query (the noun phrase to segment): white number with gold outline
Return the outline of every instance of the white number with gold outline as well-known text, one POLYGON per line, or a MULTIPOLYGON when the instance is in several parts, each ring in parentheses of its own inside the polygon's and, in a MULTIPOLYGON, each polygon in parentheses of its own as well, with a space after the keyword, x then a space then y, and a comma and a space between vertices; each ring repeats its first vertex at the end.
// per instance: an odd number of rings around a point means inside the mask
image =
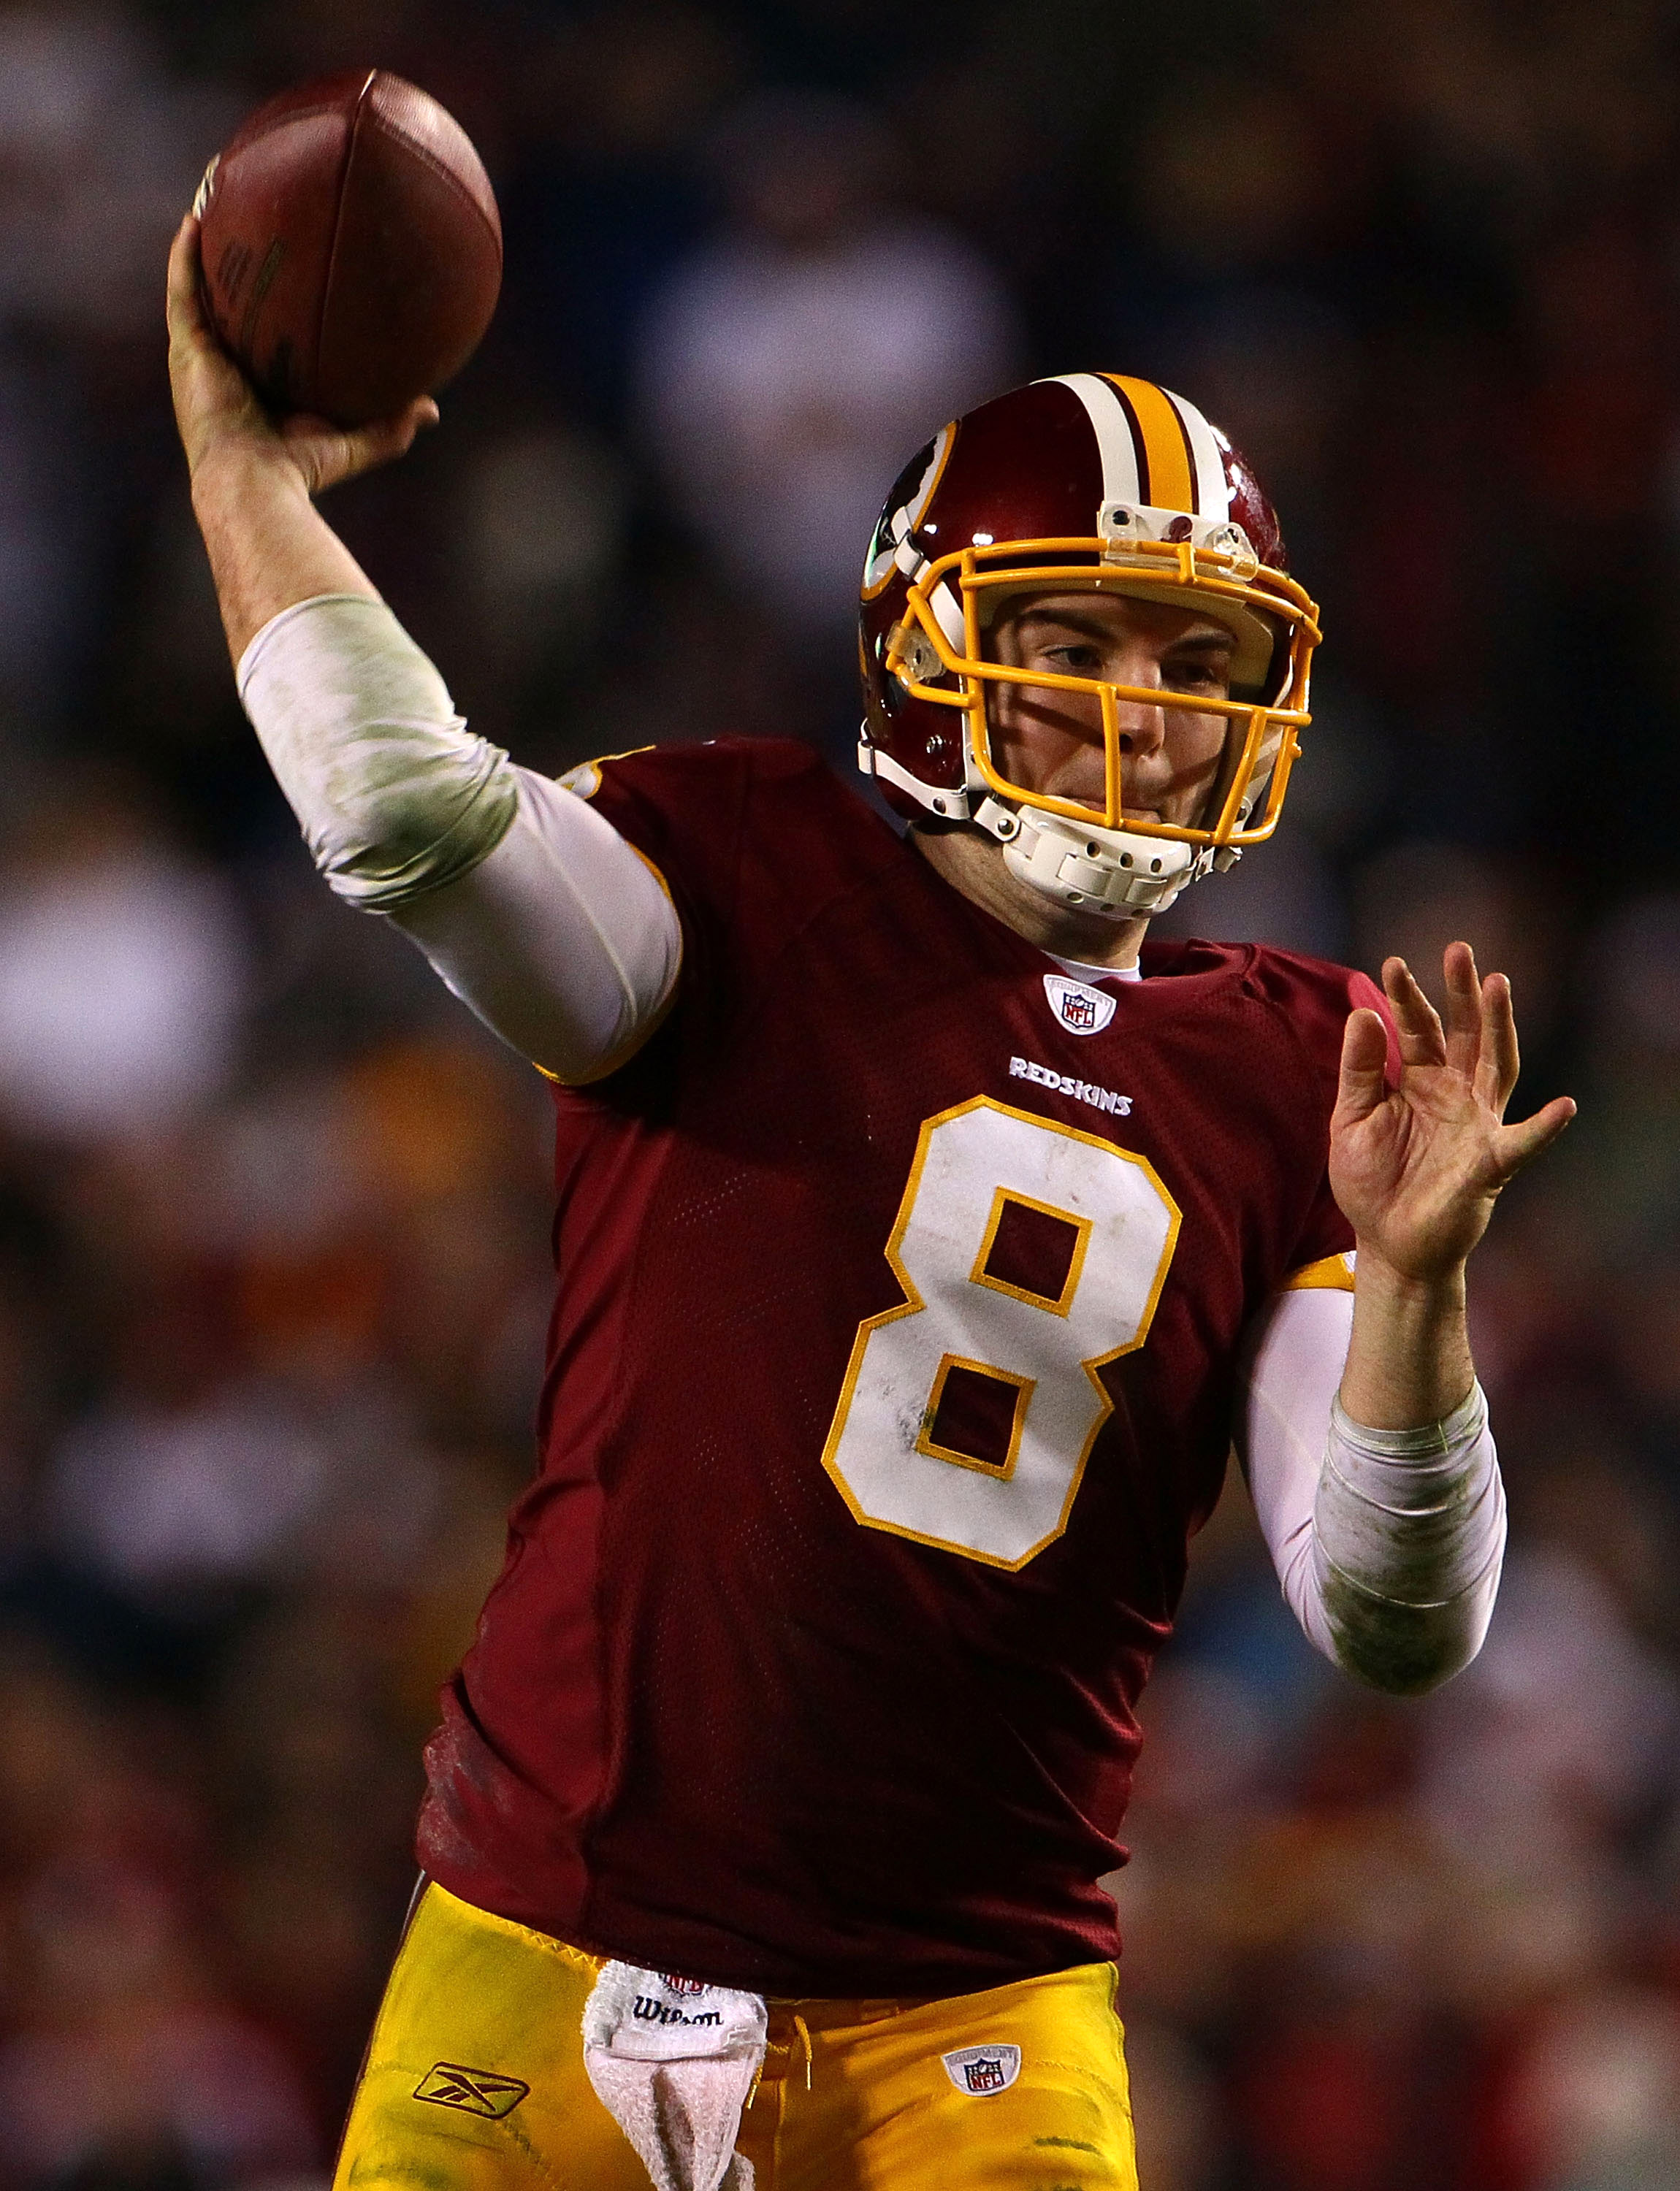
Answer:
POLYGON ((980 1096, 924 1122, 908 1185, 885 1252, 907 1299, 860 1324, 822 1460, 857 1522, 1010 1569, 1021 1568, 1063 1532, 1094 1441, 1112 1406, 1096 1373, 1105 1364, 1144 1343, 1176 1246, 1182 1214, 1148 1162, 1104 1140, 980 1096), (1013 1428, 1005 1455, 989 1462, 953 1451, 931 1437, 941 1391, 952 1367, 980 1371, 1017 1389, 1013 1428), (986 1269, 1000 1217, 1009 1201, 1062 1219, 1075 1230, 1066 1278, 1056 1300, 1009 1283, 986 1269))

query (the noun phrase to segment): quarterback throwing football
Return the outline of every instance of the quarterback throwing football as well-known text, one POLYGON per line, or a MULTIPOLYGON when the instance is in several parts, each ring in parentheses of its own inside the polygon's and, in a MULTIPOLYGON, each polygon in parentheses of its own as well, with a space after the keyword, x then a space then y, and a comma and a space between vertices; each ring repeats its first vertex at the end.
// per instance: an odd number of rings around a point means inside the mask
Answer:
POLYGON ((897 835, 800 745, 755 740, 661 747, 543 779, 468 732, 440 679, 311 504, 315 492, 405 450, 431 407, 356 433, 269 419, 201 319, 191 220, 172 258, 169 323, 177 411, 243 702, 328 884, 412 936, 454 992, 555 1083, 560 1270, 534 1480, 513 1512, 510 1555, 428 1751, 418 1896, 346 2130, 339 2183, 679 2191, 1021 2191, 1136 2185, 1109 1898, 1145 1682, 1235 1442, 1286 1596, 1316 1646, 1370 1684, 1419 1693, 1462 1667, 1485 1632, 1504 1546, 1504 1497, 1464 1328, 1464 1267, 1501 1186, 1573 1113, 1567 1100, 1506 1124, 1518 1061, 1508 983, 1449 950, 1444 1026, 1399 960, 1383 982, 1280 950, 1144 939, 1149 916, 1273 831, 1307 714, 1317 622, 1253 472, 1191 402, 1139 378, 1073 373, 1007 393, 942 430, 892 487, 863 577, 863 767, 909 825, 897 835))

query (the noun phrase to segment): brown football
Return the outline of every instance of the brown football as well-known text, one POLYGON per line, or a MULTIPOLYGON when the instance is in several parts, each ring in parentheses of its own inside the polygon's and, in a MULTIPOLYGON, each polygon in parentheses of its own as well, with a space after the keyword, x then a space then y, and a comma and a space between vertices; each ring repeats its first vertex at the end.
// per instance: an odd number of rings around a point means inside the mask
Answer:
POLYGON ((205 297, 216 331, 273 409, 315 413, 344 426, 387 416, 447 383, 477 347, 495 308, 503 267, 500 219, 490 182, 469 137, 441 105, 412 83, 376 68, 324 77, 278 95, 255 111, 208 167, 197 197, 205 297))

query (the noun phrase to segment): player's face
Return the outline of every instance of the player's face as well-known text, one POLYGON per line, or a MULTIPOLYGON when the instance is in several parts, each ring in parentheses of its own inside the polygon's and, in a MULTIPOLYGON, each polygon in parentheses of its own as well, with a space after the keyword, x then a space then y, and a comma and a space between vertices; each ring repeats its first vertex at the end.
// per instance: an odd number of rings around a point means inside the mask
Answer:
MULTIPOLYGON (((991 652, 1000 663, 1193 697, 1228 697, 1234 640, 1231 632, 1199 608, 1085 592, 1034 595, 1006 606, 994 629, 991 652)), ((994 752, 1001 772, 1027 789, 1104 808, 1105 775, 1101 704, 1096 694, 1011 684, 992 688, 989 719, 994 752)), ((1228 729, 1226 717, 1190 708, 1123 699, 1119 704, 1124 808, 1127 817, 1184 824, 1197 822, 1220 768, 1228 729)))

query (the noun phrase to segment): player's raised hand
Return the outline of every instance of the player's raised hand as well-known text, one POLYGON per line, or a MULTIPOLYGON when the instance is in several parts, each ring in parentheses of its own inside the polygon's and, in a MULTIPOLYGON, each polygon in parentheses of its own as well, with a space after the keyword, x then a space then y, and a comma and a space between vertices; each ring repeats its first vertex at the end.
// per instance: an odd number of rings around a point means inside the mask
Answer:
POLYGON ((176 419, 191 472, 196 479, 206 464, 225 457, 293 476, 311 496, 406 452, 421 428, 436 423, 438 409, 431 397, 419 398, 395 417, 352 430, 339 429, 325 420, 298 413, 276 424, 236 362, 221 345, 204 316, 199 292, 199 222, 189 213, 177 232, 169 258, 167 296, 170 375, 176 419))
POLYGON ((1452 1274, 1479 1241, 1500 1191, 1527 1161, 1558 1138, 1576 1111, 1573 1099, 1559 1096, 1527 1120, 1507 1125, 1503 1118, 1518 1075, 1518 1050, 1509 981, 1500 972, 1480 977, 1469 945, 1455 942, 1443 957, 1448 1007, 1444 1025, 1403 959, 1389 959, 1382 969, 1383 985, 1398 1028, 1401 1069, 1398 1088, 1385 1084, 1386 1029, 1375 1010, 1354 1010, 1344 1037, 1339 1094, 1330 1127, 1330 1179, 1337 1202, 1356 1232, 1362 1261, 1376 1258, 1406 1279, 1427 1283, 1452 1274))

